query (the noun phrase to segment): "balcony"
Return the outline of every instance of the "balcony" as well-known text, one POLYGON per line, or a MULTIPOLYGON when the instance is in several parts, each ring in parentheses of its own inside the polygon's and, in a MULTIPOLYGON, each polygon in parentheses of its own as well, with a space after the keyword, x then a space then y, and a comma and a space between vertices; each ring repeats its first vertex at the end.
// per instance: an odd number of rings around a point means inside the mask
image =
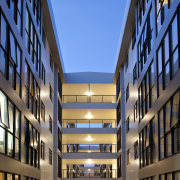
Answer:
POLYGON ((62 129, 63 128, 116 128, 116 120, 114 119, 93 119, 89 120, 85 119, 81 119, 77 120, 73 119, 63 119, 62 129))
POLYGON ((116 153, 116 144, 63 144, 62 147, 62 152, 65 153, 116 153))
POLYGON ((116 103, 116 96, 114 95, 89 95, 91 96, 87 95, 63 95, 62 100, 63 103, 116 103))
POLYGON ((116 169, 103 169, 105 170, 101 169, 77 169, 79 170, 73 169, 63 169, 62 172, 62 178, 65 179, 84 179, 82 178, 91 179, 95 179, 93 180, 100 179, 115 179, 116 177, 116 169))

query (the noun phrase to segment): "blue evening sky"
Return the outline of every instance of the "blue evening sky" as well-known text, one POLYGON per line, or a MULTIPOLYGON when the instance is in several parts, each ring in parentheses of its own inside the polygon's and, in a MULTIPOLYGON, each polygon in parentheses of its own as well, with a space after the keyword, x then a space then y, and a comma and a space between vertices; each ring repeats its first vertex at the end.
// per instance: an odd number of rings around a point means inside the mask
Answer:
POLYGON ((118 45, 119 39, 125 6, 126 0, 51 0, 56 24, 59 39, 61 48, 64 65, 66 73, 73 72, 105 72, 114 73, 116 64, 117 58, 118 45))

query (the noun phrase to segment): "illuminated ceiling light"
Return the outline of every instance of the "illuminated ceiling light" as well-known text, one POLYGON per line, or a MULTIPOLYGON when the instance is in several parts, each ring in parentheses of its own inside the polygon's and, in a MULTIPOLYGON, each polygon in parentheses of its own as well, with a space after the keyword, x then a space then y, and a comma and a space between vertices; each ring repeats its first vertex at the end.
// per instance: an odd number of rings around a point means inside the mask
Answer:
POLYGON ((93 94, 89 91, 87 92, 86 93, 87 96, 91 96, 93 94))
POLYGON ((91 113, 88 113, 86 116, 87 119, 91 119, 93 117, 91 113))
POLYGON ((87 163, 90 164, 92 163, 92 160, 90 159, 88 159, 87 163))
POLYGON ((88 153, 91 153, 90 149, 89 151, 88 149, 88 153))
POLYGON ((85 139, 88 141, 92 141, 93 139, 92 140, 91 136, 89 136, 85 139))

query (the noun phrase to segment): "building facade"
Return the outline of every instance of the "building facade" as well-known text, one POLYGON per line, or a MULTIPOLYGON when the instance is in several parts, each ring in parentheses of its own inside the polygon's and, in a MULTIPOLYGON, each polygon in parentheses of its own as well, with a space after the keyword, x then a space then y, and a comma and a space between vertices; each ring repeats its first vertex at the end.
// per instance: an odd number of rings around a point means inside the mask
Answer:
POLYGON ((65 73, 50 0, 0 0, 0 180, 29 180, 86 179, 153 180, 180 180, 180 43, 180 0, 127 0, 126 8, 121 32, 117 64, 115 74, 101 73, 65 73))

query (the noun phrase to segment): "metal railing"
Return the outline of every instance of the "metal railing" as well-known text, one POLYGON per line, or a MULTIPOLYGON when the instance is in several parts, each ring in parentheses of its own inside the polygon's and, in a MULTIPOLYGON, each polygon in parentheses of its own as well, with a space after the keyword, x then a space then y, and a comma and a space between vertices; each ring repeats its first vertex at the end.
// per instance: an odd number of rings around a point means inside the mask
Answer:
POLYGON ((89 119, 91 120, 83 119, 78 119, 80 120, 72 119, 63 119, 63 122, 62 127, 65 128, 116 128, 116 120, 114 119, 89 119))
POLYGON ((116 144, 63 144, 62 147, 62 152, 65 153, 115 153, 117 152, 116 148, 116 144))
POLYGON ((67 179, 76 178, 114 178, 118 177, 116 175, 116 169, 103 169, 105 170, 97 169, 98 170, 94 169, 68 169, 70 170, 66 169, 63 169, 62 171, 62 175, 63 177, 61 178, 69 178, 67 179))
POLYGON ((90 95, 92 96, 84 95, 63 95, 62 98, 62 102, 65 103, 116 103, 116 96, 114 95, 90 95))

